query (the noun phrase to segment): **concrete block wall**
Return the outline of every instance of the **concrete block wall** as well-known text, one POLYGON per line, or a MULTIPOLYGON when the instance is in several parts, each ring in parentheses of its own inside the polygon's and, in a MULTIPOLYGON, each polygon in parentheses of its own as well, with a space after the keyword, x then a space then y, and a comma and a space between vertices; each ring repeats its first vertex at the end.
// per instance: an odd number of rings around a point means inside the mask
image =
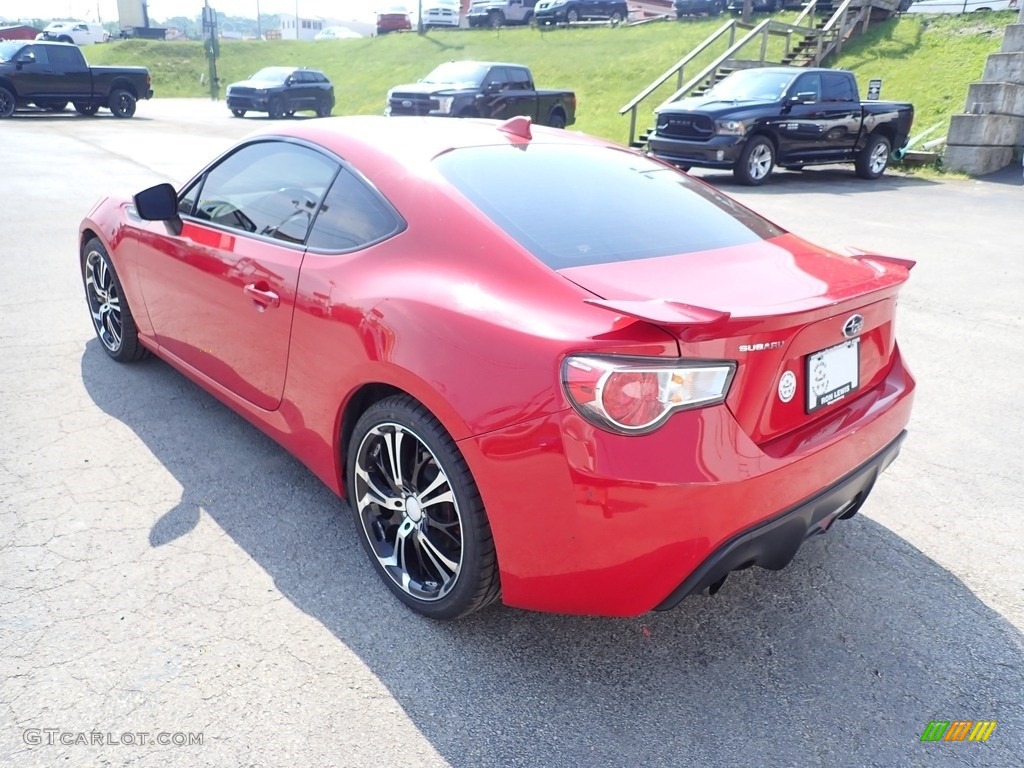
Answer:
POLYGON ((1024 22, 1007 26, 1000 52, 989 55, 983 74, 983 81, 970 85, 965 106, 965 114, 953 116, 943 159, 944 167, 976 176, 999 170, 1014 161, 1016 149, 1024 145, 1024 22))

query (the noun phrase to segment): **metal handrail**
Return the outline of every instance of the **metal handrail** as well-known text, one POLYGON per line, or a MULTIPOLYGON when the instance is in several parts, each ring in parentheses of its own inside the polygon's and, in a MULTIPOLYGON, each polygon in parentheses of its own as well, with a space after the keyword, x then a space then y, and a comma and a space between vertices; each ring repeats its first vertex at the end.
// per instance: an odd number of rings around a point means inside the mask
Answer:
POLYGON ((743 38, 728 49, 711 63, 695 77, 681 87, 655 109, 656 111, 669 103, 674 101, 697 85, 710 75, 720 66, 744 46, 759 35, 763 34, 764 30, 771 24, 771 20, 766 19, 758 24, 743 38))
POLYGON ((620 115, 624 114, 646 98, 654 91, 680 70, 684 69, 686 65, 713 44, 720 37, 737 25, 737 21, 733 20, 726 23, 689 54, 680 60, 646 88, 626 105, 619 110, 620 115))

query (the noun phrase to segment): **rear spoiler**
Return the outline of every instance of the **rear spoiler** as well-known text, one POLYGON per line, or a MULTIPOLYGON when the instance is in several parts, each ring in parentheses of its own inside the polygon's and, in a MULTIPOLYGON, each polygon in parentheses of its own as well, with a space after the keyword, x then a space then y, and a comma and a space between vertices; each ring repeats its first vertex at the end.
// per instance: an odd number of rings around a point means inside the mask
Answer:
POLYGON ((621 300, 585 299, 585 303, 660 326, 672 329, 684 341, 697 341, 713 337, 716 329, 730 318, 731 313, 678 302, 663 300, 621 300))
POLYGON ((902 267, 909 272, 916 264, 916 261, 858 251, 851 253, 851 258, 861 261, 866 261, 873 262, 884 265, 893 265, 902 267))

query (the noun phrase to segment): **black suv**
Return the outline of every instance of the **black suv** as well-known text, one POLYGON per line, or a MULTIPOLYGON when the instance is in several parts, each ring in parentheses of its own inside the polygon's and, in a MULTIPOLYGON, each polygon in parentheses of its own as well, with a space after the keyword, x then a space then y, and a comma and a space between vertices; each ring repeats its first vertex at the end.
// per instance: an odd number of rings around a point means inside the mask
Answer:
POLYGON ((625 0, 539 0, 535 7, 534 17, 536 24, 541 26, 565 23, 573 23, 584 20, 609 19, 615 24, 625 21, 628 16, 628 8, 625 0))
POLYGON ((272 119, 291 117, 297 111, 312 110, 320 117, 329 116, 335 104, 333 85, 321 71, 280 67, 267 67, 260 70, 248 80, 229 85, 227 89, 227 106, 235 117, 243 117, 247 111, 267 112, 272 119))

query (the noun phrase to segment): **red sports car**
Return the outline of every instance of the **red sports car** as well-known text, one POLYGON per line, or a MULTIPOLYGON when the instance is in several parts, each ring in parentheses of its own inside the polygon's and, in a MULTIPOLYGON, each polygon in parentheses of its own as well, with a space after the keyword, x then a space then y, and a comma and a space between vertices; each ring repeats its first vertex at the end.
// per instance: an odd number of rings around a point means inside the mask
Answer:
POLYGON ((525 117, 506 121, 352 117, 274 126, 239 143, 177 191, 167 184, 95 205, 81 225, 81 269, 95 330, 110 358, 125 363, 154 352, 274 438, 349 502, 360 538, 382 580, 403 603, 429 618, 455 619, 500 599, 510 606, 559 612, 629 616, 672 607, 689 594, 717 590, 731 571, 756 565, 775 570, 787 565, 805 539, 858 512, 879 474, 897 457, 915 389, 894 338, 895 300, 913 262, 868 254, 839 256, 790 234, 701 182, 632 150, 580 134, 531 126, 525 117))

